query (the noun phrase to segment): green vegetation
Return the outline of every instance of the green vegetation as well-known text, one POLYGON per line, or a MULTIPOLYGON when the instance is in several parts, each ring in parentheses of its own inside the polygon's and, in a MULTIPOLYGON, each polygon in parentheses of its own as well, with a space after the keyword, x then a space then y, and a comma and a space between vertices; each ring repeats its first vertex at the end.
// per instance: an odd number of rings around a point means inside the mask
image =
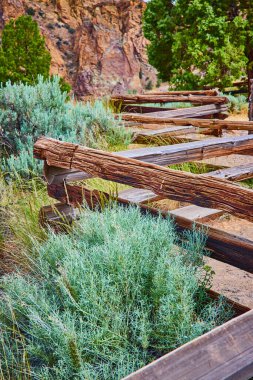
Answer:
POLYGON ((131 133, 122 127, 118 127, 113 115, 103 104, 100 100, 93 103, 85 103, 68 101, 68 96, 66 92, 62 93, 60 85, 60 77, 55 77, 52 79, 45 80, 40 76, 37 81, 38 83, 33 86, 25 84, 12 84, 8 81, 5 86, 0 87, 0 124, 2 128, 2 170, 10 176, 13 177, 20 175, 27 178, 41 173, 41 162, 33 158, 32 150, 34 141, 40 136, 43 135, 67 141, 81 143, 88 146, 95 147, 103 147, 109 149, 111 145, 118 145, 125 148, 131 141, 131 133))
MULTIPOLYGON (((45 184, 41 178, 42 162, 33 158, 33 144, 40 135, 113 151, 126 149, 132 138, 132 133, 120 125, 121 119, 115 120, 113 111, 119 111, 120 107, 107 100, 82 103, 69 98, 70 87, 63 79, 49 76, 50 57, 36 22, 29 16, 22 16, 8 23, 3 31, 0 55, 0 166, 0 257, 1 261, 0 278, 0 379, 16 380, 89 379, 108 380, 119 379, 155 359, 226 321, 233 315, 223 299, 212 301, 205 291, 212 286, 213 270, 204 264, 203 255, 207 255, 205 231, 194 230, 178 238, 172 220, 142 214, 137 207, 122 208, 101 197, 102 212, 80 208, 80 219, 63 232, 56 234, 51 230, 41 228, 38 222, 40 207, 54 203, 48 196, 45 184)), ((175 32, 173 24, 184 6, 185 21, 181 16, 185 26, 192 22, 192 11, 198 7, 197 20, 207 19, 199 27, 206 32, 214 18, 206 1, 207 10, 196 0, 189 4, 182 0, 170 3, 159 0, 150 0, 145 17, 146 33, 151 33, 150 58, 155 57, 154 43, 157 43, 158 53, 169 46, 174 60, 163 53, 158 57, 158 68, 163 79, 163 63, 170 61, 165 68, 176 85, 201 86, 221 74, 226 84, 226 67, 231 63, 230 54, 240 51, 242 55, 234 59, 230 74, 243 72, 246 60, 241 50, 241 39, 227 41, 225 52, 216 48, 216 43, 225 27, 218 16, 220 24, 212 42, 215 47, 213 57, 221 56, 219 64, 206 68, 207 52, 202 42, 191 67, 197 70, 189 76, 186 68, 197 43, 192 37, 193 31, 191 26, 175 32), (176 63, 182 60, 181 83, 176 74, 176 63), (183 60, 179 53, 183 39, 188 44, 183 60), (152 27, 154 6, 158 8, 156 29, 152 27), (167 34, 165 39, 157 38, 160 26, 167 34), (236 50, 231 50, 236 40, 240 42, 236 50), (198 56, 203 49, 203 58, 198 56), (167 35, 172 30, 174 35, 167 35)), ((86 181, 86 186, 114 195, 128 187, 95 178, 86 181)), ((198 173, 208 171, 207 167, 193 162, 171 166, 175 169, 198 173)), ((245 100, 230 98, 231 108, 239 110, 245 100)), ((186 103, 170 103, 169 107, 190 106, 186 103)), ((35 9, 27 7, 27 14, 34 15, 35 9)), ((154 84, 147 80, 145 88, 150 89, 154 84)), ((65 23, 65 27, 71 34, 76 32, 65 23)), ((44 12, 38 11, 35 15, 44 16, 44 12)), ((58 25, 48 24, 50 30, 58 25)), ((225 23, 229 31, 233 27, 225 23)), ((58 45, 65 43, 59 38, 58 45)), ((241 25, 241 17, 236 21, 241 25)))
POLYGON ((33 20, 31 16, 25 15, 14 20, 10 20, 5 26, 2 33, 2 45, 0 49, 0 82, 5 83, 10 80, 12 83, 19 82, 30 84, 36 83, 38 74, 46 78, 49 77, 49 72, 51 59, 50 55, 45 46, 45 39, 40 35, 40 31, 37 23, 33 20))
MULTIPOLYGON (((23 83, 31 85, 36 84, 39 76, 41 76, 45 79, 49 79, 51 56, 45 45, 45 39, 41 35, 37 22, 32 19, 32 17, 35 13, 34 8, 28 8, 27 11, 28 16, 21 16, 15 20, 11 20, 4 28, 2 34, 2 43, 0 49, 0 83, 5 84, 8 82, 15 83, 23 83)), ((71 85, 62 78, 60 78, 60 87, 62 92, 66 92, 69 94, 71 90, 71 85)), ((54 81, 54 76, 50 78, 54 81)))
POLYGON ((210 286, 210 269, 203 266, 203 249, 205 241, 203 234, 195 232, 185 236, 185 243, 179 246, 171 220, 156 219, 151 216, 142 216, 138 208, 126 209, 118 207, 108 207, 101 213, 88 211, 84 212, 70 235, 55 235, 50 232, 47 242, 38 245, 31 255, 33 262, 32 270, 29 274, 19 273, 4 276, 1 280, 0 318, 1 340, 0 346, 1 373, 4 379, 67 379, 119 379, 159 356, 224 322, 230 315, 223 301, 215 302, 208 299, 204 288, 210 286))
POLYGON ((228 108, 229 106, 229 111, 232 113, 237 113, 248 112, 248 104, 247 97, 244 95, 232 96, 234 95, 226 95, 229 101, 228 108))
POLYGON ((160 79, 173 83, 179 89, 194 89, 201 88, 205 85, 218 86, 222 89, 231 85, 234 80, 239 79, 243 75, 247 74, 249 78, 253 78, 253 10, 249 1, 239 1, 229 0, 225 1, 211 0, 195 0, 191 1, 185 0, 150 0, 144 16, 144 34, 152 42, 148 47, 149 62, 158 69, 160 79))

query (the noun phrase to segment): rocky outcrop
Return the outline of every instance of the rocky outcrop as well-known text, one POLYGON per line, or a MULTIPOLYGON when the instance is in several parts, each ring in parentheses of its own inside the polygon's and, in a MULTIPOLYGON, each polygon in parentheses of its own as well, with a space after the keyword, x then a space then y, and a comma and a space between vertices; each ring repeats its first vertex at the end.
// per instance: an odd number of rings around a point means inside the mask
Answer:
POLYGON ((130 0, 42 0, 40 2, 31 0, 1 0, 0 7, 0 29, 10 19, 25 13, 30 14, 38 23, 42 33, 46 39, 47 46, 52 56, 51 72, 62 76, 71 83, 76 94, 80 97, 88 95, 100 95, 122 93, 132 90, 140 91, 144 88, 156 83, 155 70, 148 64, 146 52, 147 42, 142 34, 141 20, 145 5, 144 1, 130 0))

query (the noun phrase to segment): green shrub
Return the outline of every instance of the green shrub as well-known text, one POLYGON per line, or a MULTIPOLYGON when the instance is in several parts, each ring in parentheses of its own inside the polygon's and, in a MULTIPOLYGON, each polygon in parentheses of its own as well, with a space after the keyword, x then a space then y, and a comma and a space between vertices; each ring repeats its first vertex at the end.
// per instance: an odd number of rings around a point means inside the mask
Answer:
POLYGON ((65 92, 62 92, 62 80, 58 77, 46 80, 39 76, 37 85, 31 86, 23 84, 12 84, 9 82, 4 86, 0 86, 0 120, 2 143, 6 149, 2 149, 2 169, 6 172, 18 171, 22 176, 25 172, 28 177, 30 172, 40 174, 41 163, 33 159, 32 155, 33 143, 39 136, 43 135, 67 141, 79 143, 93 147, 105 146, 117 141, 124 145, 129 143, 131 134, 122 128, 118 128, 116 122, 112 113, 104 107, 101 101, 84 104, 80 102, 75 102, 67 101, 69 95, 65 92), (7 151, 8 155, 3 153, 7 151))
POLYGON ((21 378, 25 371, 35 379, 119 379, 154 359, 222 323, 230 316, 222 300, 218 302, 210 301, 203 288, 209 282, 203 270, 203 245, 205 241, 202 234, 195 232, 185 236, 187 243, 178 248, 172 221, 146 215, 142 216, 138 208, 126 209, 118 207, 106 208, 102 213, 86 211, 70 235, 55 235, 51 232, 47 242, 37 246, 37 263, 32 274, 23 276, 18 274, 5 276, 1 280, 0 316, 1 342, 0 350, 1 374, 10 378, 21 378))
POLYGON ((249 108, 248 107, 247 97, 243 95, 234 96, 232 95, 226 95, 229 101, 228 108, 230 113, 242 113, 240 112, 245 111, 249 108))
POLYGON ((0 82, 5 83, 10 80, 13 83, 23 82, 31 85, 35 83, 38 75, 42 75, 46 78, 49 76, 51 57, 45 45, 45 40, 43 36, 41 36, 39 27, 36 21, 33 20, 31 16, 23 15, 15 19, 11 19, 5 26, 2 32, 2 38, 0 48, 0 82))

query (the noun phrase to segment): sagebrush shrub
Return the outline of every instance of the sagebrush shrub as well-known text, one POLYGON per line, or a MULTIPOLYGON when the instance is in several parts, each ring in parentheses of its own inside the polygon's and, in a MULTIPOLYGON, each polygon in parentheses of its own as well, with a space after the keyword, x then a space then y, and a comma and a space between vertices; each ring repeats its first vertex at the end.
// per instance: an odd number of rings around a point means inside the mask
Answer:
POLYGON ((68 94, 61 91, 61 84, 59 76, 46 80, 39 76, 37 85, 32 86, 21 84, 12 84, 9 82, 4 86, 0 86, 0 132, 3 158, 2 162, 2 166, 5 172, 10 172, 14 169, 24 175, 29 175, 29 171, 34 173, 38 172, 39 166, 32 157, 33 142, 40 136, 43 135, 67 141, 79 143, 93 147, 96 147, 117 142, 123 145, 130 142, 131 134, 124 129, 118 126, 111 112, 103 106, 102 101, 95 101, 93 104, 89 103, 84 104, 80 102, 68 101, 68 94))
POLYGON ((0 357, 3 375, 9 373, 11 378, 27 372, 35 379, 119 379, 182 344, 224 322, 229 316, 222 300, 218 302, 210 301, 206 295, 204 288, 206 283, 203 267, 203 245, 205 241, 201 233, 194 232, 185 236, 189 243, 180 246, 176 237, 172 221, 141 214, 138 208, 124 209, 120 207, 106 208, 102 213, 85 211, 70 235, 55 235, 50 232, 48 242, 37 246, 37 258, 33 274, 22 276, 18 274, 5 276, 1 280, 2 294, 0 300, 0 327, 2 335, 2 346, 0 345, 0 357))
POLYGON ((231 113, 240 113, 243 111, 248 109, 248 106, 247 97, 243 95, 234 96, 230 94, 225 96, 227 97, 229 102, 228 104, 228 108, 231 113))

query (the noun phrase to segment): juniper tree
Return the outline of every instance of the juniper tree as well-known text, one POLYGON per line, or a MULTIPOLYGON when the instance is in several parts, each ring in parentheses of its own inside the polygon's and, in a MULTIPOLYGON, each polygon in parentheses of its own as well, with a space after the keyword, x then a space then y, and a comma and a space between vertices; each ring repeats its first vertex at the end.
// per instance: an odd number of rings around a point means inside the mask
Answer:
POLYGON ((253 11, 249 0, 226 0, 222 1, 216 0, 152 0, 148 3, 144 18, 144 34, 151 42, 148 48, 149 62, 158 69, 160 78, 164 80, 169 80, 179 88, 200 88, 208 84, 214 86, 218 84, 221 89, 230 85, 235 80, 246 74, 250 80, 253 76, 253 11))
POLYGON ((16 82, 21 82, 31 84, 35 83, 39 74, 46 78, 49 77, 49 72, 51 59, 50 54, 46 48, 44 38, 41 34, 37 23, 33 20, 31 16, 25 15, 15 19, 10 20, 5 26, 2 33, 2 42, 0 50, 0 82, 5 83, 9 80, 13 83, 16 82))

